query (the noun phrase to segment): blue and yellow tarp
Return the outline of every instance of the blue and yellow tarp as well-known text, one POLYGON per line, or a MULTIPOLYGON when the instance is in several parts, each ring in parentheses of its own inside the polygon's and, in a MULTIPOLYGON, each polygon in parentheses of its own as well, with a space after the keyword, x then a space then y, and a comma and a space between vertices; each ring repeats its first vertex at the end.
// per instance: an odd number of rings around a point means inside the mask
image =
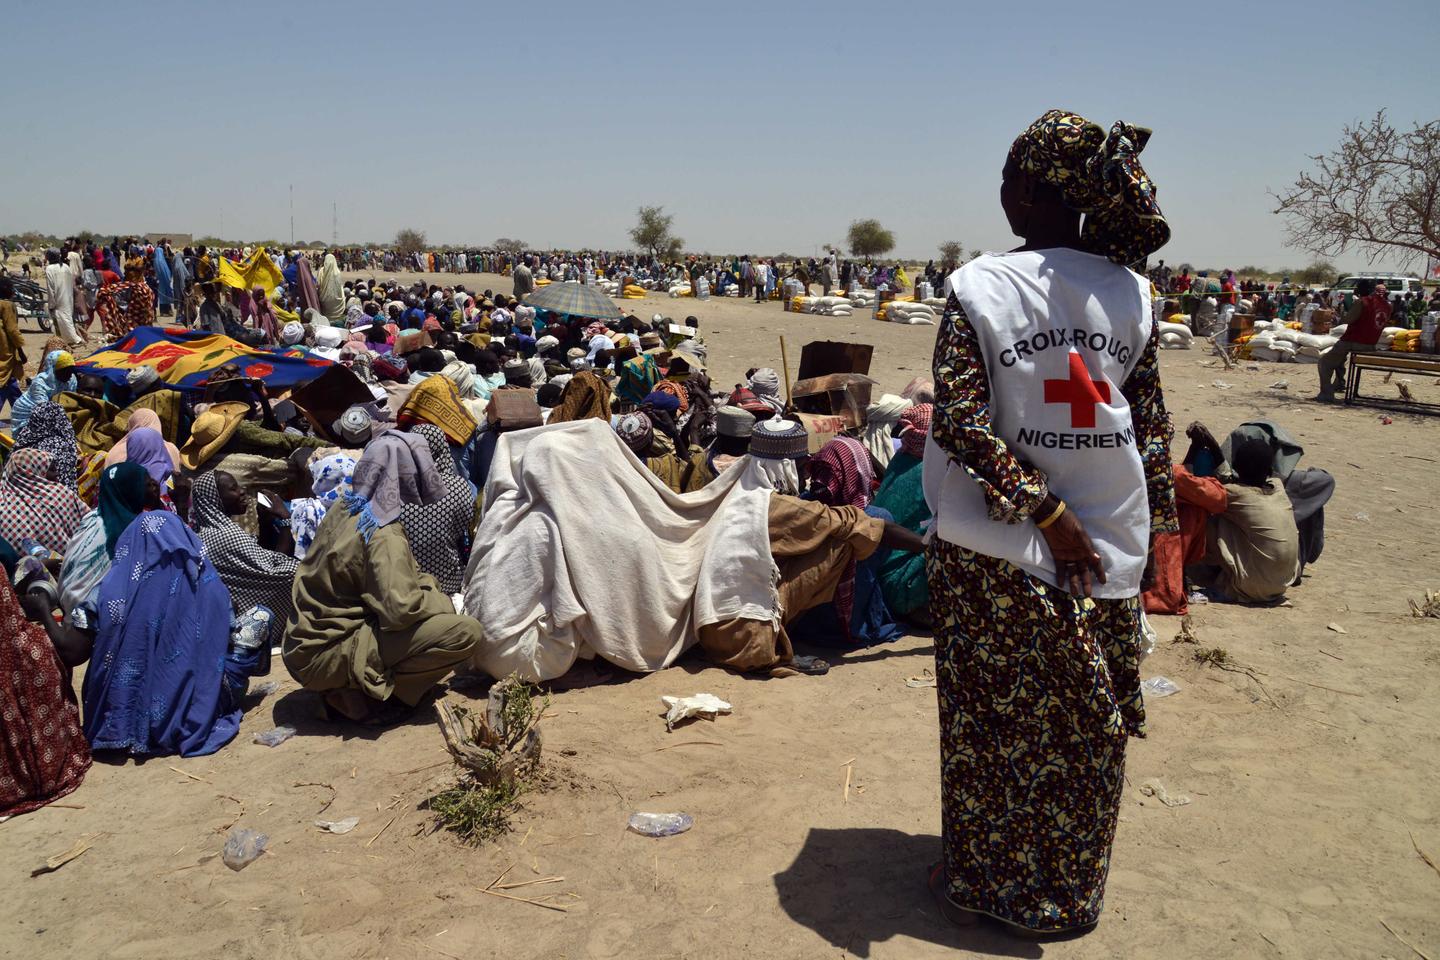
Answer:
POLYGON ((77 362, 79 371, 102 376, 114 383, 124 384, 130 370, 138 366, 154 366, 162 382, 177 390, 201 391, 212 372, 226 364, 235 364, 243 376, 263 380, 272 391, 282 391, 316 378, 334 363, 298 347, 279 349, 251 348, 226 336, 177 328, 142 326, 118 341, 77 362))

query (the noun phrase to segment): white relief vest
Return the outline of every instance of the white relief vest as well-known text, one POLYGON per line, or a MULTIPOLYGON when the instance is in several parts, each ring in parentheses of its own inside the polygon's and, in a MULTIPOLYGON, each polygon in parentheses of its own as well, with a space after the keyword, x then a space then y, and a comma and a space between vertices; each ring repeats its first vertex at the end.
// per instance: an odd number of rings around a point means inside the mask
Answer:
MULTIPOLYGON (((949 275, 945 288, 956 295, 978 337, 990 385, 993 430, 1018 458, 1045 472, 1050 489, 1081 520, 1101 557, 1108 583, 1094 585, 1093 595, 1109 599, 1137 596, 1148 550, 1150 518, 1146 484, 1129 405, 1120 389, 1137 364, 1151 331, 1151 298, 1147 279, 1103 258, 1066 248, 982 256, 949 275)), ((982 490, 970 474, 935 444, 928 438, 922 476, 926 500, 935 516, 931 534, 986 555, 1008 560, 1047 583, 1057 584, 1054 560, 1033 519, 1011 524, 990 519, 982 490)))

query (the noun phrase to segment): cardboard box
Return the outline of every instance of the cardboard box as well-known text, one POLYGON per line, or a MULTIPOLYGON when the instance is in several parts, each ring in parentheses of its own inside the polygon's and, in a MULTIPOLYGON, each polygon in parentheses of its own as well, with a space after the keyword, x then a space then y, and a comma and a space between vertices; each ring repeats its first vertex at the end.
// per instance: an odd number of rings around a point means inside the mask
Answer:
POLYGON ((838 416, 848 429, 855 429, 864 425, 875 381, 861 374, 830 374, 796 382, 792 390, 792 403, 796 410, 807 413, 838 416))
POLYGON ((808 452, 812 455, 816 453, 834 438, 844 432, 846 425, 843 418, 834 415, 797 412, 793 416, 806 428, 808 452))

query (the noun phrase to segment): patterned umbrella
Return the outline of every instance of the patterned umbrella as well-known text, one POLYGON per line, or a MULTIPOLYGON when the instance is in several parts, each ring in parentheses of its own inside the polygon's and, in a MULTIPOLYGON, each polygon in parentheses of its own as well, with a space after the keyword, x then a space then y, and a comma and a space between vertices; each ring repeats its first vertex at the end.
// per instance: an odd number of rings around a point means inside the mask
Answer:
POLYGON ((622 311, 596 287, 573 282, 553 282, 526 296, 525 305, 559 314, 604 320, 615 319, 623 316, 622 311))

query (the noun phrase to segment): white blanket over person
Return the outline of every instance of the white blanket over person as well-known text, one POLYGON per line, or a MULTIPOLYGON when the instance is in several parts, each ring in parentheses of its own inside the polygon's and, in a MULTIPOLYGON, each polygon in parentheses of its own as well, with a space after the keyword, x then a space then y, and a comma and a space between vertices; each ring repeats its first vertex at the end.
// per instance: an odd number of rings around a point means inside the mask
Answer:
POLYGON ((580 658, 600 657, 629 671, 650 672, 667 666, 696 641, 698 627, 740 617, 779 624, 778 571, 770 550, 768 524, 770 489, 755 485, 735 463, 702 491, 677 495, 657 479, 603 420, 589 419, 505 434, 499 438, 485 491, 485 506, 466 573, 463 609, 481 623, 485 637, 472 663, 498 679, 514 674, 531 683, 560 677, 580 658))

